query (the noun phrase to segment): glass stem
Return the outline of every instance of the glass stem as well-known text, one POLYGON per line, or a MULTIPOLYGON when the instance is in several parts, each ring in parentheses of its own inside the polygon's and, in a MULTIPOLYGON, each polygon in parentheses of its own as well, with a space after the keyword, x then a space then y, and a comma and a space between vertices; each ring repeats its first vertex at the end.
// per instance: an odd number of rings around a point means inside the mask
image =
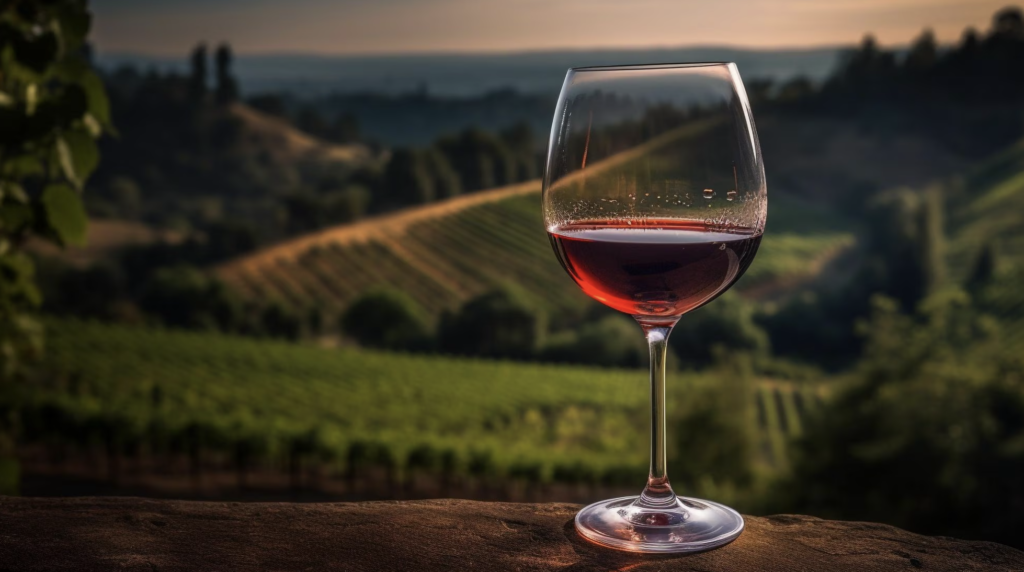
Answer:
POLYGON ((669 481, 667 472, 666 429, 666 360, 668 339, 675 322, 667 323, 650 323, 638 320, 644 331, 650 350, 651 410, 652 421, 651 432, 651 458, 648 482, 643 492, 634 504, 644 508, 670 508, 676 505, 676 496, 669 481))

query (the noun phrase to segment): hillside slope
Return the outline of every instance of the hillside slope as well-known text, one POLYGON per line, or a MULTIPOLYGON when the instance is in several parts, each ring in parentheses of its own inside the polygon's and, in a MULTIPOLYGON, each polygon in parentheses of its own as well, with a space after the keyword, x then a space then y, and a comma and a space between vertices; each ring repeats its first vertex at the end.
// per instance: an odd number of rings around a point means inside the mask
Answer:
POLYGON ((966 174, 962 183, 948 199, 948 227, 950 235, 949 254, 951 270, 955 279, 965 278, 977 254, 986 243, 993 243, 1000 254, 1004 269, 1021 265, 1024 261, 1024 182, 1024 140, 966 174))
POLYGON ((951 280, 961 284, 967 282, 983 249, 990 247, 994 252, 994 277, 973 294, 983 311, 998 317, 1002 323, 1002 341, 1009 350, 1020 351, 1024 346, 1024 291, 1020 286, 1024 273, 1024 140, 966 174, 947 201, 948 257, 951 280))
POLYGON ((289 160, 320 159, 358 165, 373 159, 373 153, 366 145, 358 144, 341 145, 324 141, 298 129, 286 120, 263 113, 243 103, 232 103, 229 110, 231 116, 241 121, 244 126, 245 138, 265 153, 270 153, 276 160, 289 160))
MULTIPOLYGON (((550 308, 578 307, 589 302, 566 275, 554 257, 540 219, 539 184, 534 182, 460 197, 448 201, 385 215, 311 234, 230 262, 214 271, 246 298, 278 301, 292 307, 303 308, 315 305, 329 312, 340 311, 360 293, 383 284, 404 290, 433 314, 454 306, 503 282, 515 282, 550 308)), ((836 216, 828 216, 794 199, 781 198, 770 209, 780 222, 770 224, 757 259, 741 282, 741 288, 751 288, 778 280, 791 285, 818 272, 825 263, 854 243, 850 224, 840 219, 836 227, 824 228, 836 216)))
MULTIPOLYGON (((223 265, 214 272, 248 299, 275 300, 295 308, 317 307, 328 312, 339 312, 361 293, 380 284, 402 289, 434 315, 506 281, 516 283, 548 309, 578 308, 588 303, 555 260, 542 224, 539 180, 507 187, 464 195, 429 205, 412 208, 321 231, 271 247, 223 265)), ((774 280, 795 280, 819 272, 824 263, 854 243, 853 224, 838 214, 784 193, 772 197, 767 233, 756 261, 741 282, 748 287, 774 280)), ((693 144, 693 136, 709 124, 694 124, 667 133, 587 167, 588 175, 627 166, 654 152, 693 144)))

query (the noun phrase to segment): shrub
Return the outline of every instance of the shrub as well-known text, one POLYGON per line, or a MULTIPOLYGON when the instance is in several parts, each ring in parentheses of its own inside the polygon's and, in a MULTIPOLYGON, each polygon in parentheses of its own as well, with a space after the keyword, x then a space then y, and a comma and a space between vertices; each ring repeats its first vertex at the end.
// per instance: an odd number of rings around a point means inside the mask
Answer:
POLYGON ((271 303, 263 309, 261 316, 261 323, 263 331, 269 336, 291 340, 296 340, 301 336, 302 330, 302 318, 275 301, 271 303))
POLYGON ((241 319, 240 303, 222 282, 209 277, 194 267, 182 265, 157 270, 145 286, 140 301, 140 307, 145 311, 157 317, 166 325, 179 327, 231 331, 237 328, 241 319))
POLYGON ((900 314, 894 301, 876 297, 871 318, 860 326, 867 341, 856 379, 812 418, 796 451, 792 476, 784 490, 791 502, 784 510, 810 511, 824 517, 883 521, 923 533, 986 539, 1024 547, 1017 531, 1024 525, 1024 491, 1019 484, 1024 468, 1024 365, 1018 356, 1004 353, 992 321, 974 311, 966 296, 941 294, 927 298, 915 315, 900 314))
POLYGON ((770 347, 768 336, 754 321, 754 309, 753 304, 742 299, 736 294, 727 294, 722 296, 713 303, 683 317, 674 329, 668 343, 681 357, 687 366, 702 366, 713 362, 714 348, 719 347, 730 351, 734 350, 763 355, 769 353, 770 347))
POLYGON ((669 476, 674 482, 691 488, 709 480, 717 484, 729 484, 744 487, 750 484, 754 478, 753 470, 754 448, 752 418, 750 411, 752 401, 750 361, 748 355, 734 356, 727 362, 722 359, 713 383, 688 387, 681 401, 682 407, 674 408, 670 421, 675 437, 673 441, 675 451, 669 454, 669 476))
POLYGON ((402 350, 421 349, 427 345, 427 321, 424 312, 418 304, 403 292, 390 289, 377 289, 364 294, 354 301, 341 317, 341 330, 364 346, 383 349, 402 350))
POLYGON ((584 323, 574 331, 567 331, 556 337, 543 349, 542 357, 549 361, 631 368, 641 367, 646 364, 648 349, 641 330, 634 320, 623 315, 612 314, 593 322, 584 323))
POLYGON ((456 354, 500 358, 527 359, 533 356, 540 342, 544 328, 544 316, 518 292, 505 288, 491 291, 468 301, 456 314, 444 314, 439 331, 439 342, 444 351, 456 354))

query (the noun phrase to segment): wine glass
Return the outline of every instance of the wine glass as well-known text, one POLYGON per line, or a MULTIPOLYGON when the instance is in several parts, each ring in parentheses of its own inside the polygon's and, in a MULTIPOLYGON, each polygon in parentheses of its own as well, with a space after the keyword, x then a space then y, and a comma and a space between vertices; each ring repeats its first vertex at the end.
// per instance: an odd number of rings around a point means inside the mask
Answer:
POLYGON ((676 496, 666 473, 665 361, 669 334, 682 315, 709 302, 729 288, 742 275, 756 254, 766 221, 767 195, 761 152, 744 86, 734 63, 691 63, 574 68, 568 71, 557 104, 551 131, 543 189, 543 217, 554 250, 565 270, 587 295, 610 307, 633 316, 643 330, 650 348, 652 429, 649 479, 641 495, 596 502, 576 514, 576 528, 583 537, 607 547, 638 552, 671 553, 707 550, 733 541, 743 531, 743 519, 735 510, 712 501, 676 496))

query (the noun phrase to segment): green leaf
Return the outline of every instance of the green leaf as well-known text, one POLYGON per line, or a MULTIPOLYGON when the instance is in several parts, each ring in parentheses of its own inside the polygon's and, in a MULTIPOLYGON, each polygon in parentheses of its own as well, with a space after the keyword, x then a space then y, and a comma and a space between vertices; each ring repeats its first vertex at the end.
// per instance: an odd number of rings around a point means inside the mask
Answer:
POLYGON ((0 203, 4 199, 9 198, 20 203, 28 203, 28 196, 21 184, 11 181, 0 181, 0 203))
POLYGON ((34 217, 33 210, 30 205, 23 203, 4 202, 0 207, 0 228, 6 235, 18 234, 28 227, 32 225, 34 217))
POLYGON ((35 176, 43 175, 44 171, 43 165, 41 160, 38 156, 30 154, 23 154, 9 159, 0 164, 0 173, 6 178, 17 180, 21 180, 35 176))
POLYGON ((30 116, 34 114, 38 101, 38 87, 36 83, 30 83, 25 90, 26 114, 30 116))
POLYGON ((0 256, 0 268, 2 268, 11 288, 7 293, 16 296, 20 296, 32 306, 38 306, 42 300, 40 292, 34 283, 35 273, 35 265, 31 257, 22 252, 14 252, 0 256))
POLYGON ((103 132, 103 127, 95 118, 91 113, 87 113, 83 116, 82 120, 85 127, 89 133, 93 138, 97 138, 101 136, 103 132))
POLYGON ((88 178, 96 168, 99 162, 99 155, 98 148, 94 139, 87 131, 79 130, 72 130, 64 133, 61 138, 64 142, 69 153, 77 187, 82 188, 88 178))
POLYGON ((55 102, 55 111, 58 118, 65 125, 81 118, 89 109, 89 104, 88 97, 84 88, 77 84, 68 84, 60 97, 55 102))
POLYGON ((21 144, 28 122, 24 108, 20 106, 14 106, 10 107, 0 107, 0 127, 0 146, 5 147, 17 148, 21 144))
POLYGON ((46 215, 49 226, 58 238, 62 245, 85 246, 88 220, 85 210, 79 195, 74 189, 64 184, 51 184, 44 189, 41 199, 46 215))
POLYGON ((96 73, 92 71, 88 71, 80 79, 79 84, 85 92, 88 99, 88 113, 102 125, 107 128, 111 128, 110 110, 109 101, 102 81, 96 73))
POLYGON ((56 61, 59 51, 59 44, 57 35, 52 32, 46 32, 34 38, 27 38, 23 35, 15 36, 11 42, 15 57, 20 64, 38 74, 44 73, 49 66, 56 61))
POLYGON ((79 183, 74 167, 73 159, 69 146, 63 137, 57 137, 54 143, 54 154, 61 170, 67 180, 68 180, 77 187, 81 186, 79 183))
POLYGON ((57 21, 62 39, 64 52, 68 54, 77 52, 83 44, 90 28, 91 20, 91 14, 82 7, 74 7, 66 6, 57 11, 57 21))
POLYGON ((78 82, 90 69, 87 61, 79 57, 63 58, 53 66, 50 71, 50 75, 52 79, 61 80, 67 82, 78 82))

